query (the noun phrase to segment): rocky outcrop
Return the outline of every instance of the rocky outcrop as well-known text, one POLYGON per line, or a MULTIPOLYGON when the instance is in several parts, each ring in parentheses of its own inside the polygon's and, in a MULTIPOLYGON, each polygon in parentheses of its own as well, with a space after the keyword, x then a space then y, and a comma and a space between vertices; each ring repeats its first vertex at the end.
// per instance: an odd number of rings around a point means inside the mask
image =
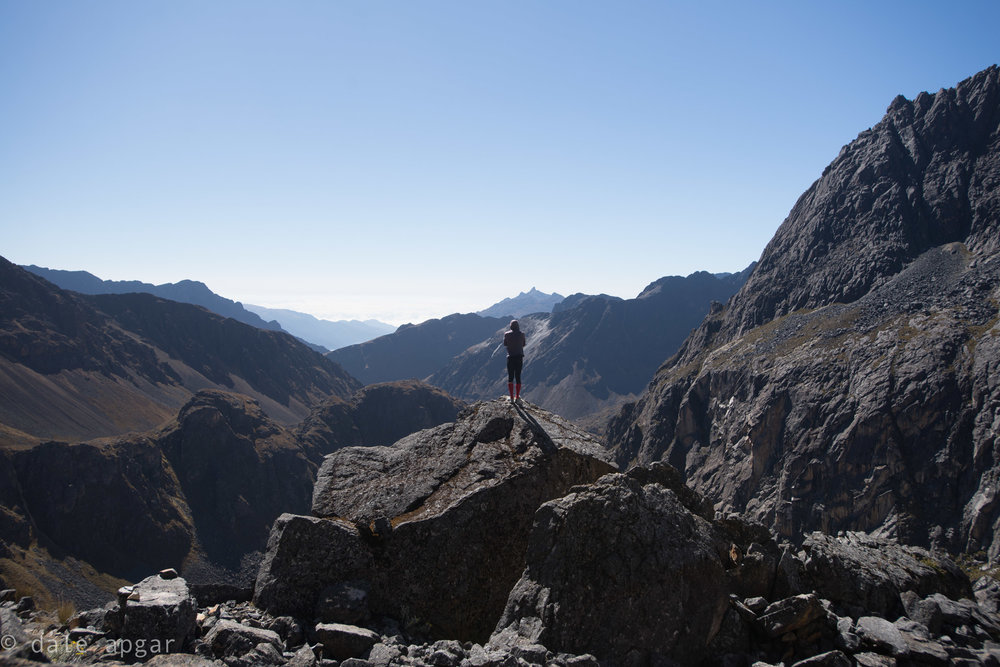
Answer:
MULTIPOLYGON (((599 659, 648 664, 668 659, 691 665, 706 653, 730 607, 727 568, 734 565, 729 555, 734 544, 712 523, 686 509, 677 494, 647 474, 642 481, 631 475, 611 475, 542 506, 536 515, 528 546, 525 572, 512 591, 491 643, 495 645, 541 644, 555 651, 595 654, 599 659)), ((764 590, 753 592, 757 595, 768 593, 771 581, 764 590)))
POLYGON ((307 511, 316 469, 290 432, 266 416, 257 402, 245 396, 214 390, 199 391, 174 419, 156 431, 101 441, 73 444, 50 442, 29 449, 6 452, 0 463, 9 462, 8 477, 11 484, 2 495, 3 514, 16 530, 4 535, 8 553, 0 554, 0 571, 24 572, 25 564, 37 579, 31 587, 47 598, 51 594, 89 605, 108 595, 92 582, 108 587, 107 575, 133 580, 139 572, 184 567, 191 580, 250 584, 256 571, 255 556, 264 548, 272 522, 284 511, 307 511), (53 564, 68 558, 76 559, 81 565, 53 564))
POLYGON ((178 577, 175 571, 167 570, 160 574, 148 577, 134 586, 123 587, 118 594, 118 606, 106 616, 105 622, 120 641, 118 653, 126 659, 132 660, 162 653, 181 653, 187 649, 189 641, 195 638, 197 603, 190 594, 185 580, 178 577))
POLYGON ((870 664, 865 660, 900 660, 904 664, 947 664, 953 659, 991 660, 998 620, 973 600, 968 578, 944 555, 857 533, 838 538, 817 534, 809 536, 800 552, 776 545, 765 528, 734 516, 713 519, 699 495, 678 482, 678 472, 663 464, 610 475, 543 505, 537 512, 529 540, 524 574, 511 592, 505 611, 487 646, 508 650, 543 646, 551 651, 595 655, 602 665, 647 664, 750 664, 756 660, 768 664, 870 664))
POLYGON ((357 391, 348 399, 331 397, 318 406, 297 428, 297 437, 316 455, 318 463, 324 455, 342 447, 356 445, 390 445, 410 433, 453 421, 465 406, 463 402, 450 396, 442 390, 416 380, 403 380, 369 385, 357 391))
POLYGON ((996 528, 1000 513, 994 427, 1000 389, 993 378, 1000 361, 997 312, 1000 301, 1000 257, 997 253, 1000 213, 1000 69, 993 67, 947 91, 893 102, 885 119, 848 146, 800 200, 763 255, 752 277, 726 307, 714 310, 674 360, 660 369, 642 400, 624 409, 609 427, 609 439, 620 465, 664 459, 679 469, 694 488, 711 497, 720 511, 744 511, 795 542, 810 531, 862 530, 956 552, 987 550, 994 559, 1000 551, 996 528))
MULTIPOLYGON (((229 601, 193 610, 186 604, 171 605, 162 592, 159 613, 146 614, 147 619, 160 619, 145 629, 156 634, 140 638, 123 637, 120 628, 123 602, 110 609, 93 609, 76 615, 67 623, 59 624, 44 615, 14 614, 10 602, 0 602, 0 628, 5 636, 0 665, 26 667, 44 662, 58 665, 105 664, 144 664, 157 667, 258 667, 266 666, 311 667, 334 665, 384 667, 392 665, 422 667, 496 666, 526 664, 559 667, 599 667, 594 657, 556 654, 539 645, 505 649, 449 639, 429 642, 407 635, 393 619, 385 619, 370 627, 339 623, 301 621, 288 617, 274 617, 246 603, 229 601), (191 632, 182 644, 167 636, 177 624, 191 632)), ((128 589, 149 591, 153 576, 128 589)), ((175 587, 181 591, 184 580, 175 580, 175 587)), ((135 600, 128 600, 129 613, 136 613, 132 606, 135 600)))
POLYGON ((859 533, 848 533, 840 538, 815 532, 804 539, 802 569, 796 574, 801 588, 812 590, 821 597, 836 602, 838 610, 855 617, 866 614, 891 619, 907 614, 904 592, 921 597, 938 593, 954 600, 973 599, 973 592, 967 576, 951 560, 923 549, 878 539, 859 533))
POLYGON ((206 390, 197 394, 180 412, 176 420, 157 434, 156 441, 178 481, 192 518, 200 550, 209 562, 238 572, 245 555, 263 550, 272 523, 283 512, 306 511, 316 469, 292 433, 266 416, 258 403, 245 396, 214 390, 206 390))
MULTIPOLYGON (((125 441, 75 444, 47 443, 28 450, 9 453, 16 475, 14 485, 22 502, 8 507, 8 512, 18 512, 26 529, 20 540, 7 542, 9 550, 28 550, 38 542, 60 556, 70 556, 91 564, 101 572, 110 572, 127 579, 135 579, 139 573, 179 566, 194 547, 194 526, 177 479, 156 443, 146 437, 136 437, 125 441)), ((72 595, 77 586, 67 586, 63 593, 72 595)), ((79 602, 86 602, 93 593, 87 592, 79 602)))
MULTIPOLYGON (((903 665, 992 664, 1000 657, 1000 627, 990 595, 978 604, 963 573, 943 555, 863 534, 809 535, 800 551, 775 543, 765 527, 736 516, 715 516, 702 496, 682 484, 679 472, 660 462, 578 486, 538 507, 522 558, 524 572, 510 591, 502 616, 489 640, 472 641, 447 633, 434 619, 475 612, 483 591, 466 589, 453 597, 429 590, 406 570, 385 571, 397 547, 421 567, 441 567, 459 588, 470 571, 455 555, 460 548, 482 557, 449 515, 480 510, 457 503, 437 514, 437 529, 418 541, 397 544, 384 540, 410 524, 377 520, 366 526, 343 519, 283 515, 276 523, 258 591, 258 605, 228 601, 195 610, 189 586, 171 570, 121 589, 117 606, 82 611, 62 626, 12 591, 0 591, 0 627, 14 645, 0 663, 27 657, 57 659, 72 654, 74 663, 106 663, 109 658, 150 659, 151 664, 206 665, 218 660, 232 667, 325 665, 334 660, 349 666, 479 667, 506 665, 588 667, 646 664, 689 665, 903 665), (388 591, 398 599, 427 594, 431 617, 404 616, 416 607, 385 605, 388 591)), ((478 523, 503 527, 504 505, 482 511, 478 523)), ((495 434, 488 418, 475 432, 495 434)), ((993 584, 976 585, 977 595, 997 587, 993 584)), ((465 504, 480 500, 473 490, 465 504)))
POLYGON ((922 93, 911 101, 899 95, 892 101, 883 120, 848 144, 797 202, 765 249, 758 264, 726 315, 720 338, 728 339, 795 311, 854 301, 889 279, 926 251, 953 242, 964 242, 974 255, 990 256, 1000 250, 996 228, 1000 199, 997 191, 1000 112, 1000 68, 994 66, 950 88, 934 94, 922 93))
POLYGON ((530 405, 518 406, 502 400, 472 405, 456 422, 413 434, 389 447, 346 448, 329 455, 321 468, 313 498, 313 517, 283 516, 275 525, 257 581, 255 603, 273 613, 312 616, 324 587, 346 582, 363 582, 371 612, 399 618, 412 625, 424 627, 432 636, 483 640, 495 626, 510 589, 524 568, 523 554, 533 514, 541 503, 565 493, 571 486, 592 481, 613 469, 598 441, 559 418, 530 405))

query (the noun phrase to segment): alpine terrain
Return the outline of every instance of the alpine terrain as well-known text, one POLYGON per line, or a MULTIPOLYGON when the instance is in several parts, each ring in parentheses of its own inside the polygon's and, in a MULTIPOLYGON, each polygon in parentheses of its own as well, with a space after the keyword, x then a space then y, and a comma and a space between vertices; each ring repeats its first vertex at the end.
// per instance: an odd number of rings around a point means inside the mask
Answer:
MULTIPOLYGON (((534 402, 567 418, 578 419, 600 412, 639 395, 662 362, 676 352, 685 338, 708 312, 712 301, 725 301, 742 285, 752 267, 740 273, 721 277, 700 271, 685 277, 673 276, 661 278, 648 286, 634 299, 578 295, 570 296, 551 313, 538 313, 520 318, 521 328, 526 334, 524 383, 525 396, 534 402)), ((508 321, 492 335, 465 350, 427 378, 428 382, 466 400, 480 400, 506 393, 505 351, 498 347, 508 321)))
POLYGON ((912 543, 1000 557, 1000 440, 1000 386, 997 382, 1000 351, 1000 71, 995 65, 946 91, 893 100, 883 120, 848 145, 798 201, 764 251, 752 276, 725 307, 716 307, 673 360, 658 371, 643 398, 623 409, 610 426, 610 443, 621 466, 664 460, 682 471, 688 484, 712 497, 718 510, 745 512, 791 540, 808 531, 862 530, 912 543))
MULTIPOLYGON (((113 664, 333 667, 758 667, 994 665, 1000 663, 1000 451, 1000 68, 993 66, 951 89, 893 101, 885 118, 846 147, 795 205, 758 261, 741 275, 662 278, 633 300, 573 295, 548 313, 525 315, 528 394, 579 414, 636 394, 611 420, 606 441, 537 403, 497 397, 503 362, 492 355, 507 320, 462 315, 404 328, 344 353, 372 375, 391 372, 394 352, 408 372, 483 399, 467 406, 415 380, 364 386, 284 333, 244 331, 204 311, 142 295, 82 298, 2 263, 2 369, 18 399, 5 398, 8 443, 0 452, 0 664, 42 660, 113 664), (71 442, 48 441, 21 406, 35 391, 64 401, 68 416, 84 415, 82 396, 116 396, 146 410, 181 400, 173 417, 138 432, 71 442), (88 609, 39 610, 32 593, 49 606, 62 594, 88 609), (669 323, 700 308, 700 327, 679 334, 669 323)), ((110 403, 90 401, 109 427, 110 403)), ((69 431, 75 420, 65 415, 53 421, 69 431)))

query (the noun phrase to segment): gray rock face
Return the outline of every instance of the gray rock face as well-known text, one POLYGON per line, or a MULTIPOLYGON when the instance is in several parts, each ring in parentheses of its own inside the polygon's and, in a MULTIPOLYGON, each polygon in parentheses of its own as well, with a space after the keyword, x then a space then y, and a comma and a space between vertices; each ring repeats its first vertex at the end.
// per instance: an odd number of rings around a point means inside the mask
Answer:
POLYGON ((566 493, 573 485, 591 482, 614 469, 599 441, 561 419, 531 405, 515 406, 504 400, 472 405, 456 422, 413 434, 390 447, 344 448, 329 456, 322 466, 313 497, 315 518, 284 516, 275 524, 258 578, 255 602, 270 612, 312 617, 321 591, 332 584, 367 582, 369 610, 422 626, 434 636, 484 641, 497 622, 510 590, 524 568, 523 556, 533 515, 540 504, 566 493))
POLYGON ((1000 639, 1000 627, 995 619, 988 616, 976 603, 969 599, 953 600, 942 594, 935 592, 921 599, 916 593, 910 592, 901 596, 908 617, 926 628, 927 632, 935 635, 948 634, 960 640, 963 636, 994 641, 1000 639))
POLYGON ((599 660, 654 662, 666 659, 693 665, 706 654, 729 609, 728 593, 737 583, 739 569, 731 559, 734 544, 721 527, 691 512, 676 493, 655 480, 657 471, 639 471, 609 475, 562 498, 544 504, 536 515, 528 547, 525 572, 511 593, 505 611, 490 642, 497 647, 540 643, 554 651, 595 655, 599 660))
POLYGON ((372 556, 363 543, 356 527, 347 521, 283 514, 275 521, 259 572, 255 589, 254 604, 276 615, 286 614, 303 618, 312 618, 320 591, 327 585, 367 577, 373 566, 372 556))
POLYGON ((390 517, 396 525, 417 518, 439 514, 466 495, 504 484, 528 474, 557 478, 562 475, 573 475, 572 467, 592 467, 595 471, 578 479, 589 480, 610 471, 610 457, 599 441, 551 413, 529 406, 515 408, 501 399, 475 405, 455 422, 407 436, 391 447, 355 447, 342 449, 326 457, 319 471, 313 497, 312 514, 322 517, 337 517, 367 523, 379 517, 390 517))
POLYGON ((856 301, 929 249, 953 242, 964 242, 974 254, 993 255, 1000 247, 996 230, 1000 196, 997 191, 1000 68, 993 66, 951 88, 934 94, 920 93, 913 102, 900 96, 892 101, 883 120, 846 146, 817 180, 800 198, 763 253, 758 266, 732 304, 720 335, 738 335, 794 311, 856 301))
POLYGON ((765 609, 759 620, 762 628, 769 637, 776 638, 804 627, 825 615, 826 611, 817 597, 812 594, 803 594, 775 602, 765 609))
POLYGON ((324 654, 336 660, 345 660, 351 658, 364 656, 381 640, 378 634, 368 629, 351 625, 331 623, 327 624, 318 624, 315 629, 317 641, 323 645, 324 654))
POLYGON ((863 612, 888 618, 895 618, 907 612, 901 596, 904 592, 912 592, 922 597, 931 593, 944 593, 955 599, 973 596, 969 580, 953 562, 943 554, 934 554, 918 547, 910 547, 858 533, 850 533, 843 537, 834 537, 814 532, 805 539, 803 546, 806 555, 802 575, 804 584, 823 598, 833 601, 839 608, 856 616, 863 612))
POLYGON ((281 640, 277 633, 269 630, 247 626, 231 620, 220 619, 205 636, 205 641, 209 646, 216 657, 242 657, 263 643, 269 644, 280 652, 283 648, 281 640))
POLYGON ((882 618, 869 616, 860 617, 855 626, 855 632, 860 637, 862 648, 868 648, 882 654, 897 656, 908 654, 908 645, 897 627, 890 622, 882 618))
POLYGON ((197 602, 190 594, 185 580, 181 578, 164 579, 158 575, 153 575, 130 587, 126 587, 119 591, 119 610, 120 628, 118 635, 126 642, 121 645, 138 651, 150 648, 153 654, 182 652, 188 640, 194 637, 196 630, 197 602))
POLYGON ((190 654, 159 654, 148 660, 143 664, 149 667, 222 667, 218 661, 190 654))
POLYGON ((681 354, 660 370, 643 399, 624 411, 611 423, 609 439, 621 465, 665 459, 683 472, 686 482, 716 501, 716 509, 748 513, 792 541, 813 530, 861 530, 955 552, 987 550, 994 559, 1000 552, 996 529, 1000 518, 1000 465, 994 452, 1000 396, 1000 326, 997 319, 1000 285, 1000 69, 993 67, 949 90, 907 101, 897 98, 883 121, 845 148, 794 209, 764 253, 753 275, 725 309, 717 309, 685 344, 681 354))
POLYGON ((844 653, 838 650, 828 652, 793 663, 793 667, 852 667, 853 663, 844 653))

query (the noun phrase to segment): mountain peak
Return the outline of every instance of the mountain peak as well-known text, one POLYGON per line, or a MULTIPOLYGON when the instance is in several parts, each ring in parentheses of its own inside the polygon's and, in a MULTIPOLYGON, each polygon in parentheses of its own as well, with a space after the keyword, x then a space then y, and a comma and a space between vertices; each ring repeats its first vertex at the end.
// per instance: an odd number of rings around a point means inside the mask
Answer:
POLYGON ((1000 69, 992 67, 949 89, 893 100, 885 117, 842 150, 814 184, 801 196, 764 251, 754 273, 725 308, 716 307, 673 359, 663 366, 637 402, 622 410, 609 428, 609 442, 619 453, 619 465, 663 459, 677 466, 697 490, 712 494, 719 511, 751 514, 787 537, 809 531, 872 531, 908 543, 957 552, 987 551, 992 559, 1000 558, 1000 525, 995 504, 986 503, 1000 470, 996 457, 980 455, 995 444, 992 406, 1000 404, 1000 389, 992 379, 1000 360, 995 299, 1000 289, 1000 117, 1000 69))
POLYGON ((950 88, 931 95, 923 92, 912 101, 898 95, 881 121, 848 144, 797 202, 764 250, 757 267, 726 316, 723 335, 733 336, 795 310, 856 301, 929 248, 955 241, 965 242, 972 252, 1000 249, 1000 235, 991 199, 993 190, 975 176, 976 166, 1000 137, 1000 69, 994 66, 950 88))
POLYGON ((540 291, 534 286, 527 292, 521 291, 517 297, 504 299, 485 309, 475 313, 485 317, 521 317, 528 314, 542 312, 551 312, 557 304, 563 301, 564 297, 557 293, 548 294, 540 291))

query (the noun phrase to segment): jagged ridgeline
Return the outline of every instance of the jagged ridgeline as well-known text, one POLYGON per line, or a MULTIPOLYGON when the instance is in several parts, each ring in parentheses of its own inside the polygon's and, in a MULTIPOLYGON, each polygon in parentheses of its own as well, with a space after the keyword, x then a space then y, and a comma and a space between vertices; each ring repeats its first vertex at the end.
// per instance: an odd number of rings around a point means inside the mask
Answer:
POLYGON ((680 469, 690 485, 717 500, 717 509, 744 511, 792 540, 809 530, 866 530, 960 553, 987 550, 993 559, 1000 555, 1000 461, 996 434, 1000 425, 1000 326, 1000 71, 995 65, 948 90, 893 100, 884 119, 844 148, 799 200, 765 249, 753 274, 725 308, 718 308, 686 342, 678 356, 658 372, 643 398, 622 411, 610 426, 610 440, 620 465, 664 459, 680 469))

